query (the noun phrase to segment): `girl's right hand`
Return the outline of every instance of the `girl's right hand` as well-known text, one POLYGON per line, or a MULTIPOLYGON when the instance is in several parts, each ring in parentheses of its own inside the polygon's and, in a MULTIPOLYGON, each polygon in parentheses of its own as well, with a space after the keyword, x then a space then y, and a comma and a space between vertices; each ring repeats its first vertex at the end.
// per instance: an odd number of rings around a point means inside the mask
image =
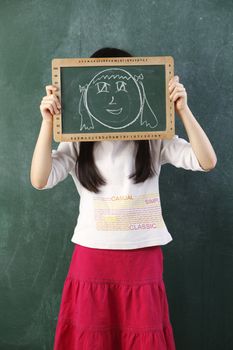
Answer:
POLYGON ((40 105, 40 109, 43 120, 51 122, 53 122, 53 118, 54 114, 59 114, 60 112, 61 105, 59 99, 54 93, 57 89, 57 87, 52 85, 47 85, 46 88, 47 95, 43 97, 43 98, 40 105))

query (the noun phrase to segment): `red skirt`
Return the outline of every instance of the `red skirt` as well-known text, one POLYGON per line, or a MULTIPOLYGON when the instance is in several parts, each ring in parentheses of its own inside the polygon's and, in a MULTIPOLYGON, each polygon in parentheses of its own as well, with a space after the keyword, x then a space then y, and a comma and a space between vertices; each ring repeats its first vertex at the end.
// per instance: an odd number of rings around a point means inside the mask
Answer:
POLYGON ((169 310, 165 287, 163 280, 163 254, 161 246, 153 246, 127 250, 90 248, 75 244, 69 270, 64 284, 55 335, 54 350, 131 350, 175 350, 175 344, 172 327, 169 317, 169 310))

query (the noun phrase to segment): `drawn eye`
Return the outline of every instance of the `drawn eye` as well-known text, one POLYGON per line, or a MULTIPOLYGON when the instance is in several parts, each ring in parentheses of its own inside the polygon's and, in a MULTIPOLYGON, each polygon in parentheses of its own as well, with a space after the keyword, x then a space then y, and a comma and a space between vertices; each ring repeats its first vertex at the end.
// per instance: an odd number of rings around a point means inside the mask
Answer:
POLYGON ((117 92, 122 91, 123 91, 127 92, 126 87, 125 89, 126 83, 127 82, 122 81, 118 81, 117 83, 116 81, 117 88, 117 92))
POLYGON ((97 83, 96 83, 98 91, 97 94, 102 92, 106 92, 108 93, 111 91, 108 91, 108 86, 109 86, 111 85, 106 82, 99 82, 97 83))

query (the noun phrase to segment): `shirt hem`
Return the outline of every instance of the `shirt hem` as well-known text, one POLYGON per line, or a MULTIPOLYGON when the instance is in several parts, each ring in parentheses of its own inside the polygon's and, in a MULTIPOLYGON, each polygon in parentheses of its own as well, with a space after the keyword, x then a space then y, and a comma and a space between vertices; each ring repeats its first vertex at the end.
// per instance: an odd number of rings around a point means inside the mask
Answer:
POLYGON ((141 241, 134 243, 134 242, 114 243, 98 242, 79 241, 79 240, 72 237, 71 240, 73 243, 78 244, 92 248, 115 249, 132 249, 146 247, 156 245, 164 245, 172 241, 174 239, 171 237, 166 240, 160 241, 162 240, 151 240, 141 241))

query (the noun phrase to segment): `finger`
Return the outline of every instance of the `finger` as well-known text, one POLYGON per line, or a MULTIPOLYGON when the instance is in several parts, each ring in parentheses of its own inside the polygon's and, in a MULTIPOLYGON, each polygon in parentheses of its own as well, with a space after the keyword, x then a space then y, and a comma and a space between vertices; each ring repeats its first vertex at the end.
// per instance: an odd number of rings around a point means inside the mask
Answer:
POLYGON ((56 104, 58 108, 61 108, 61 104, 59 99, 57 95, 54 94, 53 96, 55 100, 56 104))
POLYGON ((176 93, 173 97, 172 100, 174 103, 178 98, 183 97, 185 97, 185 94, 181 92, 176 93))
POLYGON ((57 108, 61 108, 61 105, 58 97, 54 94, 54 95, 45 96, 44 95, 43 100, 48 101, 55 101, 57 108))
POLYGON ((45 109, 49 109, 49 110, 53 116, 55 113, 53 106, 49 103, 42 103, 42 108, 45 109))
POLYGON ((55 114, 55 112, 52 105, 51 104, 51 103, 42 102, 41 104, 41 108, 45 109, 49 109, 52 114, 55 114))
POLYGON ((186 91, 185 88, 180 87, 176 87, 178 88, 175 88, 173 92, 170 94, 170 99, 172 99, 175 94, 175 93, 180 92, 185 92, 186 91))
POLYGON ((50 102, 53 107, 54 110, 57 115, 59 113, 59 109, 58 109, 55 101, 52 101, 50 102))
POLYGON ((46 91, 47 95, 50 95, 54 93, 57 89, 57 87, 52 85, 47 85, 46 87, 46 91))
POLYGON ((171 94, 177 91, 185 91, 186 89, 182 86, 175 86, 172 92, 169 93, 171 94))
POLYGON ((179 82, 179 78, 177 75, 175 76, 174 77, 170 79, 168 86, 169 84, 169 86, 175 82, 179 82))
POLYGON ((170 92, 174 90, 173 89, 177 86, 178 87, 184 87, 183 84, 175 82, 173 83, 169 86, 169 90, 170 92))
POLYGON ((52 111, 51 112, 52 114, 56 114, 57 112, 54 105, 50 102, 44 102, 43 105, 44 108, 50 108, 48 109, 52 111))

